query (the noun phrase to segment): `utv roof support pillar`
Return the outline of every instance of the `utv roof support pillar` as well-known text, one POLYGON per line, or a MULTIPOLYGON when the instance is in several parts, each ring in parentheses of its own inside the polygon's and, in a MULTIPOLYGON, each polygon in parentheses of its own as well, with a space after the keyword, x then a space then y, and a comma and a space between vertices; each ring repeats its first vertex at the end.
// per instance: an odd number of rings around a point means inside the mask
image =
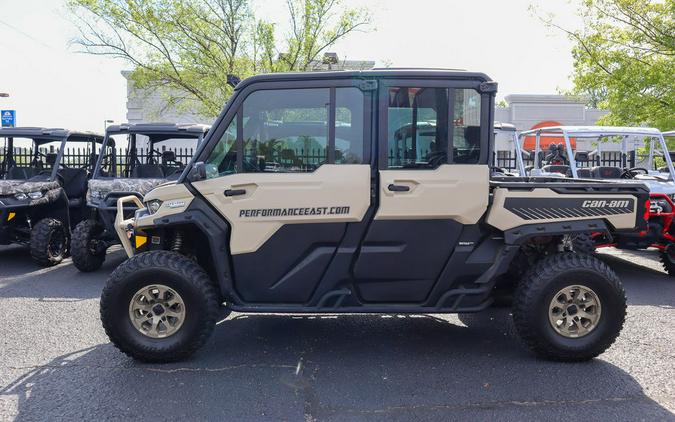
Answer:
POLYGON ((567 131, 563 131, 564 140, 570 166, 573 178, 577 178, 577 170, 576 161, 574 158, 574 154, 571 145, 569 135, 567 131))

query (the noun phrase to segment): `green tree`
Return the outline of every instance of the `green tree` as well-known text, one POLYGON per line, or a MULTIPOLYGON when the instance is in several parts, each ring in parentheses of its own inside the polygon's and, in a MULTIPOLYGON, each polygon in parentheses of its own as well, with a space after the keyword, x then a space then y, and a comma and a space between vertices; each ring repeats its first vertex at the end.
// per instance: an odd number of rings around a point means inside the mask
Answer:
POLYGON ((610 113, 601 119, 601 123, 607 124, 652 126, 662 129, 672 129, 675 125, 675 0, 583 0, 579 12, 584 21, 583 30, 573 31, 561 27, 552 19, 546 19, 547 23, 566 32, 574 44, 573 50, 574 68, 573 76, 574 88, 572 94, 582 95, 589 99, 590 105, 608 109, 610 113))
POLYGON ((248 0, 69 0, 69 8, 81 35, 73 41, 87 53, 122 58, 133 66, 130 78, 139 89, 159 90, 169 105, 180 108, 191 108, 205 116, 216 116, 232 92, 227 83, 228 73, 243 77, 264 72, 297 71, 311 70, 324 52, 338 41, 355 31, 365 29, 371 20, 366 9, 345 9, 340 0, 287 0, 290 34, 279 37, 273 24, 256 18, 248 0))

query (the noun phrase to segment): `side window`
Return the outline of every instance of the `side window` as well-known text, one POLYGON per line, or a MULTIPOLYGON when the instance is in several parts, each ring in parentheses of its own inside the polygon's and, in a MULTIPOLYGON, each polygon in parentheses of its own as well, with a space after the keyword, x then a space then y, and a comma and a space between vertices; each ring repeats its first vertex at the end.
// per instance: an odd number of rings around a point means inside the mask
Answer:
POLYGON ((363 162, 364 152, 364 94, 360 89, 353 87, 336 88, 335 107, 336 107, 335 130, 335 164, 359 164, 363 162))
POLYGON ((207 179, 209 179, 232 174, 237 172, 237 151, 236 147, 237 127, 237 116, 235 116, 226 130, 223 134, 205 162, 207 179))
POLYGON ((479 93, 472 89, 454 89, 454 96, 453 144, 454 148, 454 163, 477 164, 480 158, 480 151, 481 129, 480 121, 481 113, 481 97, 479 93))
POLYGON ((388 168, 415 168, 426 169, 435 168, 442 164, 447 162, 448 138, 447 133, 448 123, 448 89, 442 88, 390 87, 388 92, 387 131, 388 157, 388 168))
POLYGON ((328 132, 328 119, 330 104, 330 91, 327 87, 319 89, 292 89, 256 91, 247 97, 243 104, 243 139, 244 143, 243 172, 310 172, 327 162, 328 132))

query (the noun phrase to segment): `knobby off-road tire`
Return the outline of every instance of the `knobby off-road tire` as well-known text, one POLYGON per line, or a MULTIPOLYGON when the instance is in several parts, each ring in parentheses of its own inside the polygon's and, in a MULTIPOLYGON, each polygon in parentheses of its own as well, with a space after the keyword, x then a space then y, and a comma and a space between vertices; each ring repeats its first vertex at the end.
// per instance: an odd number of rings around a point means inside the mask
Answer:
POLYGON ((84 220, 77 225, 72 235, 71 252, 73 263, 77 269, 83 272, 89 272, 94 271, 100 268, 105 260, 106 253, 106 249, 98 250, 92 249, 92 241, 96 239, 103 231, 103 227, 93 220, 84 220))
POLYGON ((33 260, 38 264, 45 267, 53 266, 58 264, 67 256, 69 244, 70 236, 66 227, 60 220, 49 218, 45 218, 37 222, 32 229, 30 235, 30 253, 33 260))
POLYGON ((670 276, 675 277, 675 244, 669 244, 666 249, 660 252, 660 261, 664 269, 670 276))
MULTIPOLYGON (((616 274, 604 263, 593 256, 569 252, 549 256, 536 263, 524 276, 516 291, 513 309, 513 317, 515 328, 523 343, 539 356, 547 359, 559 361, 583 361, 591 359, 602 353, 611 346, 618 336, 624 324, 626 312, 626 301, 625 292, 616 274), (553 325, 549 317, 554 300, 560 291, 569 286, 581 286, 592 291, 599 302, 600 313, 594 327, 584 335, 574 338, 561 334, 553 325)), ((569 315, 579 315, 576 310, 573 314, 568 309, 569 315)))
POLYGON ((191 355, 206 342, 213 330, 219 313, 219 296, 215 286, 206 273, 197 263, 178 253, 166 251, 151 251, 134 256, 123 263, 111 274, 102 293, 100 307, 101 320, 106 333, 115 346, 124 353, 136 359, 147 362, 167 362, 181 360, 191 355), (132 302, 139 292, 152 286, 160 286, 170 289, 183 303, 183 319, 176 331, 162 338, 154 338, 140 331, 132 321, 131 310, 132 302))

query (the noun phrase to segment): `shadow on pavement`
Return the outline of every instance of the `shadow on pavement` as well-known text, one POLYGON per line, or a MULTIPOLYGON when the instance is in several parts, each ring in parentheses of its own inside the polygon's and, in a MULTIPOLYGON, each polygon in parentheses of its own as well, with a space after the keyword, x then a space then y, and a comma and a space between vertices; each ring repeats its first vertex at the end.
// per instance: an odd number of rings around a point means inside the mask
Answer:
POLYGON ((27 249, 20 247, 3 247, 0 251, 0 298, 23 297, 37 298, 41 300, 68 300, 89 299, 99 297, 103 286, 108 276, 126 257, 123 251, 117 250, 108 252, 104 266, 95 272, 87 273, 82 273, 75 268, 70 257, 54 267, 43 268, 33 262, 27 249))
POLYGON ((600 359, 580 364, 551 363, 534 358, 518 346, 508 330, 508 312, 494 311, 472 319, 470 327, 435 316, 370 315, 315 316, 237 315, 220 323, 207 346, 188 362, 163 365, 139 364, 107 344, 61 356, 41 367, 15 377, 14 381, 0 390, 0 401, 18 400, 18 420, 44 419, 141 418, 145 420, 328 420, 437 420, 504 420, 555 419, 609 420, 613 419, 672 420, 675 416, 645 395, 640 385, 624 371, 600 359))
POLYGON ((667 308, 671 308, 675 307, 675 277, 671 277, 664 271, 659 271, 632 261, 607 254, 599 254, 598 256, 604 261, 618 274, 622 281, 626 290, 629 304, 632 305, 649 305, 667 308))

